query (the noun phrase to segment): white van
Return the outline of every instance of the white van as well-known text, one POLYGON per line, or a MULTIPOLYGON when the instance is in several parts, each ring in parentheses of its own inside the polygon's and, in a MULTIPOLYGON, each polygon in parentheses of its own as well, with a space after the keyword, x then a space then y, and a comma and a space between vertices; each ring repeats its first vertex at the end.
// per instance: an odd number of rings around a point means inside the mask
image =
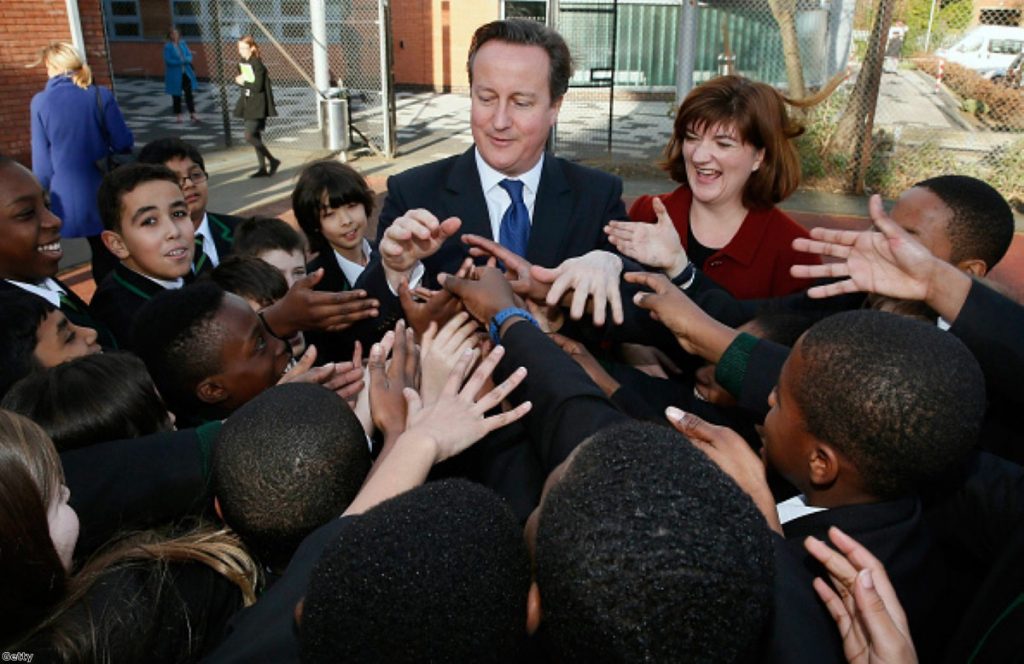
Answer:
POLYGON ((988 79, 1004 76, 1007 68, 1017 55, 1024 51, 1024 27, 984 25, 974 28, 949 49, 940 49, 935 53, 940 57, 978 72, 988 79))

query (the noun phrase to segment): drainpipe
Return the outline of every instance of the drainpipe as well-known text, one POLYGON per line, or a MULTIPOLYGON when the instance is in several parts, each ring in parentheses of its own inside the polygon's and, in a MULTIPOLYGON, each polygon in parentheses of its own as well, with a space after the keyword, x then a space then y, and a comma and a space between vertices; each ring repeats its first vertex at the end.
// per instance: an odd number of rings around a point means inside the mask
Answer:
POLYGON ((81 21, 78 7, 77 0, 65 0, 72 43, 77 50, 82 59, 83 63, 87 63, 87 57, 83 32, 82 33, 81 21))

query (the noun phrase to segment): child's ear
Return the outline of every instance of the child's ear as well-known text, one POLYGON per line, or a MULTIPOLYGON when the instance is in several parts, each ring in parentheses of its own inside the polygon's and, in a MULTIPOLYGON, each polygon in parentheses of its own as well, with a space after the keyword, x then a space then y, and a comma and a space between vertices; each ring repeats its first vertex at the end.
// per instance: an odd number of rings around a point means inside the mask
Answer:
POLYGON ((129 257, 130 255, 122 237, 119 233, 107 230, 101 231, 101 239, 106 248, 119 259, 123 260, 129 257))
POLYGON ((223 523, 224 519, 221 506, 219 502, 219 498, 214 495, 213 504, 215 513, 219 519, 220 519, 223 523))
POLYGON ((540 625, 542 618, 541 600, 538 584, 533 580, 528 592, 527 609, 527 623, 526 621, 527 634, 532 636, 536 633, 540 625))
POLYGON ((962 271, 973 277, 984 277, 988 271, 988 267, 985 261, 981 259, 968 259, 958 263, 957 267, 962 271))
POLYGON ((228 391, 222 386, 215 375, 202 380, 196 388, 195 392, 198 399, 203 402, 209 404, 218 404, 228 399, 229 395, 228 391))
POLYGON ((839 472, 839 459, 835 450, 827 444, 817 443, 812 449, 808 464, 809 478, 812 485, 818 487, 826 487, 835 482, 839 472))

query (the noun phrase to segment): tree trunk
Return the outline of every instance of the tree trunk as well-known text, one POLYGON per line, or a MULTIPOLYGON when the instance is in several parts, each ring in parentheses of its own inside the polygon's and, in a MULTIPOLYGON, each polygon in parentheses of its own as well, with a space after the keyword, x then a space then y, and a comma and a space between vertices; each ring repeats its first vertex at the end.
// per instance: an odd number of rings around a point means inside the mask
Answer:
POLYGON ((829 142, 827 151, 834 154, 844 153, 853 156, 851 189, 858 193, 863 192, 863 175, 869 160, 874 113, 878 95, 885 47, 893 13, 894 0, 879 0, 878 9, 863 62, 847 106, 837 124, 836 130, 829 142))
POLYGON ((796 25, 796 0, 768 0, 773 15, 779 27, 782 41, 787 76, 788 94, 790 98, 799 99, 806 96, 806 90, 803 75, 796 25))

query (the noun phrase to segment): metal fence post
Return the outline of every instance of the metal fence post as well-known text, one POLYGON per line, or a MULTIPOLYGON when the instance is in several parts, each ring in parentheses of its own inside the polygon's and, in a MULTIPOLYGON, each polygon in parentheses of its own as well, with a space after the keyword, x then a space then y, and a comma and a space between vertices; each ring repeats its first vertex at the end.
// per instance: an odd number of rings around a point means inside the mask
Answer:
POLYGON ((676 106, 680 105, 693 86, 694 64, 696 56, 697 39, 698 35, 697 28, 697 0, 683 0, 680 13, 676 86, 676 106))

